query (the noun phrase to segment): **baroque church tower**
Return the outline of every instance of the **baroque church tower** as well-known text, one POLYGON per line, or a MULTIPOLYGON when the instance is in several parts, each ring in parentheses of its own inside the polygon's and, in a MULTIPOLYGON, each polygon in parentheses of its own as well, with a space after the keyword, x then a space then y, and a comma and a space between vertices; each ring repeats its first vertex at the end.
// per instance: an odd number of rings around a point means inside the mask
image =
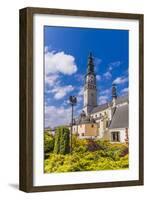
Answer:
POLYGON ((90 53, 88 58, 87 73, 85 76, 84 91, 84 106, 83 110, 84 110, 86 115, 90 114, 90 113, 95 106, 97 106, 97 96, 96 79, 96 75, 94 71, 94 64, 93 60, 92 53, 90 53))

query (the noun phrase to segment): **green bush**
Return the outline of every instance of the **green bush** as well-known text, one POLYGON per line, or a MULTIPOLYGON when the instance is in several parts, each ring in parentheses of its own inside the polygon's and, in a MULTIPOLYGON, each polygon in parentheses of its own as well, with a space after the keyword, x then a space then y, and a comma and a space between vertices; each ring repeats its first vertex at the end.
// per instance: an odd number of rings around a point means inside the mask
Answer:
POLYGON ((59 154, 65 154, 69 153, 70 148, 69 146, 70 138, 69 134, 70 136, 70 132, 68 128, 66 127, 59 127, 56 129, 55 136, 55 140, 54 149, 54 153, 59 154))
POLYGON ((57 130, 56 128, 55 137, 54 149, 54 153, 58 154, 60 151, 60 136, 61 132, 59 127, 57 130))
POLYGON ((70 144, 70 135, 69 137, 70 133, 69 129, 65 127, 61 127, 60 130, 60 154, 65 154, 69 153, 70 149, 69 142, 70 144))
POLYGON ((55 172, 53 173, 64 172, 85 171, 89 171, 106 170, 110 170, 125 169, 129 167, 128 156, 128 155, 125 156, 120 158, 119 160, 115 160, 111 157, 105 154, 105 157, 101 156, 102 154, 102 149, 101 151, 101 155, 98 150, 94 152, 76 153, 76 152, 71 155, 71 154, 62 155, 58 154, 51 154, 49 158, 45 160, 45 171, 46 173, 50 173, 55 172))
POLYGON ((44 134, 44 152, 47 153, 53 151, 54 147, 54 138, 50 133, 46 132, 44 134))
POLYGON ((93 141, 85 139, 80 139, 75 135, 73 135, 72 140, 72 154, 69 153, 69 129, 65 127, 59 127, 56 131, 54 138, 54 150, 52 147, 51 149, 45 158, 45 173, 54 173, 65 172, 86 171, 109 170, 126 169, 129 167, 128 146, 124 144, 115 143, 113 144, 107 141, 99 140, 93 140, 93 141))

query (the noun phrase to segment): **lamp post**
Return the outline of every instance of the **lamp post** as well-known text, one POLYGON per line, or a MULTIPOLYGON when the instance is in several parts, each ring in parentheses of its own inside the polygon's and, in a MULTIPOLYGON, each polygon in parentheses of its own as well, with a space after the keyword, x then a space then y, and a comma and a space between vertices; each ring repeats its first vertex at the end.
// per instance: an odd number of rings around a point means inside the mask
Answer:
POLYGON ((77 98, 74 96, 70 96, 69 99, 69 101, 71 105, 72 110, 71 111, 71 128, 70 141, 70 153, 72 153, 72 133, 73 119, 73 108, 76 104, 77 102, 77 98))

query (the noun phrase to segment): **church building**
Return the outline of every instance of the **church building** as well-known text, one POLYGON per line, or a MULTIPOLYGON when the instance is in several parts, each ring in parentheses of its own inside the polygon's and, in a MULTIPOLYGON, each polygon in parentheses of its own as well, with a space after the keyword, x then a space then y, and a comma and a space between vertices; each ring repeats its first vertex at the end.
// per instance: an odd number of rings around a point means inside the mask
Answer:
POLYGON ((112 97, 111 101, 101 105, 100 106, 97 100, 98 92, 96 78, 96 74, 94 68, 94 64, 92 55, 91 52, 88 58, 87 72, 84 78, 84 96, 83 109, 79 117, 75 119, 74 120, 72 129, 73 133, 77 134, 80 138, 90 138, 107 140, 111 142, 128 143, 129 136, 128 115, 129 115, 128 110, 128 106, 129 102, 128 100, 128 96, 117 96, 117 92, 115 84, 112 84, 112 97))

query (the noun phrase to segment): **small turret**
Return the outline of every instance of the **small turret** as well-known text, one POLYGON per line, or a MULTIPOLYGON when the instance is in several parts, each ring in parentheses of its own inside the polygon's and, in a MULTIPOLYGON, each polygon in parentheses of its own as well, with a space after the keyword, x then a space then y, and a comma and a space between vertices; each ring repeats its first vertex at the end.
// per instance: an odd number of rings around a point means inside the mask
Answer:
POLYGON ((114 84, 112 84, 112 99, 113 107, 117 106, 116 105, 117 93, 116 85, 114 84))

